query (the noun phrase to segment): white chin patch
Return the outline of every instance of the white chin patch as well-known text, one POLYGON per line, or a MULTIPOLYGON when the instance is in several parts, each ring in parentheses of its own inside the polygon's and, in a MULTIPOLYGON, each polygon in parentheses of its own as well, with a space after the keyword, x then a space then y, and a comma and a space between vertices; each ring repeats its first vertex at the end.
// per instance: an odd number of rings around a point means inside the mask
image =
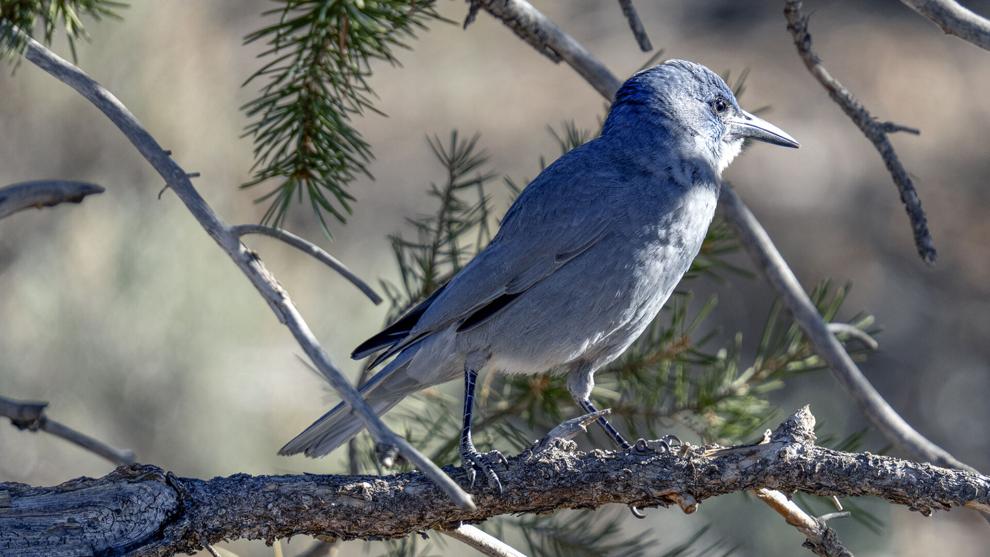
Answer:
POLYGON ((718 170, 719 176, 723 172, 734 159, 740 153, 744 140, 740 138, 729 142, 722 142, 722 146, 718 163, 718 170))

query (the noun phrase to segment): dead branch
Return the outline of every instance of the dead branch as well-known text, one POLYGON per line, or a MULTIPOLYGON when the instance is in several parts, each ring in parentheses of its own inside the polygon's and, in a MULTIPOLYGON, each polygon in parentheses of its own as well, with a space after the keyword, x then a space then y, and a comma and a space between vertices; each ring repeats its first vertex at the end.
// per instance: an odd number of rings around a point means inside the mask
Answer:
POLYGON ((187 172, 173 159, 115 96, 81 70, 18 30, 26 42, 25 58, 46 72, 68 85, 100 109, 121 131, 152 166, 205 230, 251 282, 278 318, 291 332, 297 342, 316 367, 328 380, 338 393, 364 421, 376 441, 386 446, 396 447, 401 454, 440 486, 462 508, 473 508, 471 497, 448 477, 431 461, 409 444, 407 440, 391 431, 368 406, 358 392, 331 360, 286 292, 264 265, 258 255, 244 246, 233 229, 224 223, 194 187, 187 172))
POLYGON ((979 47, 990 50, 990 21, 971 11, 953 0, 900 0, 906 5, 941 28, 947 34, 954 35, 979 47))
POLYGON ((10 419, 11 423, 19 429, 35 432, 43 431, 66 440, 94 453, 115 464, 120 465, 133 464, 136 460, 134 452, 129 449, 119 449, 67 426, 48 417, 45 411, 49 402, 15 400, 0 396, 0 415, 10 419))
POLYGON ((647 34, 645 28, 634 7, 631 0, 618 0, 623 13, 627 19, 630 29, 634 36, 640 49, 644 52, 650 51, 653 47, 647 34))
POLYGON ((102 193, 106 190, 98 185, 82 182, 58 180, 40 180, 20 183, 0 188, 0 220, 14 213, 25 209, 51 207, 63 203, 81 203, 84 198, 89 195, 102 193))
POLYGON ((231 227, 231 232, 239 237, 249 234, 256 234, 265 235, 279 240, 309 255, 332 269, 349 281, 363 293, 376 305, 381 303, 382 299, 369 285, 338 260, 317 245, 285 230, 278 228, 255 224, 242 224, 231 227))
POLYGON ((918 134, 918 130, 897 124, 877 120, 856 97, 828 72, 817 53, 812 49, 812 39, 808 30, 808 18, 801 13, 801 0, 785 0, 784 12, 795 46, 806 67, 826 90, 830 96, 873 144, 880 155, 897 188, 911 224, 916 248, 921 258, 928 264, 934 264, 937 255, 923 208, 912 179, 897 155, 888 137, 890 133, 901 131, 918 134))
MULTIPOLYGON (((586 453, 559 446, 536 455, 529 451, 512 458, 501 473, 504 495, 489 489, 476 493, 477 509, 460 508, 419 471, 383 477, 317 475, 263 476, 237 475, 206 480, 178 477, 152 466, 126 466, 100 479, 79 478, 52 488, 0 483, 0 554, 65 556, 83 547, 94 553, 157 556, 197 550, 207 544, 242 538, 272 541, 302 534, 342 539, 395 538, 426 529, 447 530, 502 514, 548 512, 568 508, 593 508, 612 503, 645 507, 691 502, 690 510, 706 499, 734 492, 764 488, 789 493, 798 491, 821 496, 872 496, 925 513, 961 506, 990 510, 990 476, 865 453, 844 453, 815 445, 814 418, 806 406, 776 429, 767 443, 736 447, 686 445, 674 452, 660 448, 661 442, 645 442, 626 452, 596 450, 586 453)), ((462 469, 446 468, 460 483, 468 481, 462 469)))
POLYGON ((787 523, 793 526, 807 538, 803 545, 817 555, 824 557, 853 557, 852 553, 839 541, 835 532, 828 527, 824 519, 811 516, 801 509, 790 499, 780 491, 761 488, 754 491, 755 496, 765 503, 784 518, 787 523))
POLYGON ((458 540, 465 544, 470 546, 480 553, 489 557, 526 557, 524 554, 506 544, 497 538, 486 533, 473 525, 463 524, 452 530, 444 531, 445 535, 458 540))

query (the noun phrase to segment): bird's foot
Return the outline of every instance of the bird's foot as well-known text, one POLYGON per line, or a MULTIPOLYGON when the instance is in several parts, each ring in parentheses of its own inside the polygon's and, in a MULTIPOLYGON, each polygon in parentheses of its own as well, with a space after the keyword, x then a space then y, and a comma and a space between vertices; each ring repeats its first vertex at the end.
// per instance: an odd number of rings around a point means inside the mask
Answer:
POLYGON ((469 487, 473 488, 479 471, 483 474, 487 481, 490 487, 496 488, 500 495, 504 492, 498 476, 493 469, 496 464, 500 464, 504 466, 508 466, 508 461, 501 452, 497 450, 493 450, 486 453, 481 453, 472 447, 462 448, 461 457, 463 465, 468 475, 469 481, 469 487))
POLYGON ((666 435, 658 440, 652 440, 638 439, 632 449, 639 453, 646 453, 657 452, 670 453, 684 445, 676 435, 666 435))

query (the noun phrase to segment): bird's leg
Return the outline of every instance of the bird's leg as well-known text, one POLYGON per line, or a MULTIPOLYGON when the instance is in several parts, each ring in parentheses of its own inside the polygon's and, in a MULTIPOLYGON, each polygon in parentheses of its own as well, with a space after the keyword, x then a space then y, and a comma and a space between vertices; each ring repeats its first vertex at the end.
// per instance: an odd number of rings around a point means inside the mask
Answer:
MULTIPOLYGON (((586 362, 580 362, 572 368, 567 377, 567 387, 573 398, 586 413, 599 412, 590 400, 590 395, 594 386, 594 372, 597 367, 586 362)), ((596 420, 618 447, 624 450, 630 449, 631 446, 603 415, 596 420)))
POLYGON ((470 486, 473 487, 476 479, 477 471, 481 471, 487 479, 490 486, 498 489, 499 493, 502 493, 502 485, 497 475, 492 469, 494 462, 501 462, 504 466, 508 464, 506 459, 497 449, 484 454, 479 453, 475 447, 472 438, 471 426, 474 395, 474 391, 478 373, 472 366, 465 366, 465 389, 463 415, 463 425, 460 440, 460 451, 462 462, 469 476, 470 486))
MULTIPOLYGON (((598 423, 612 439, 618 447, 625 451, 633 447, 624 438, 608 421, 604 416, 600 416, 597 420, 598 423)), ((578 399, 578 403, 586 413, 592 413, 599 411, 589 399, 578 399)))

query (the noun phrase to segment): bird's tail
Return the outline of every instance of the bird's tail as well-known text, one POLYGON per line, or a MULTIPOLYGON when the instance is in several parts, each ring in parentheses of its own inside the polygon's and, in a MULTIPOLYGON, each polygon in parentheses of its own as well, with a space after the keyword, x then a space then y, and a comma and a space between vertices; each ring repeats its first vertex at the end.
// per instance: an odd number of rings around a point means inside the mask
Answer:
MULTIPOLYGON (((301 453, 314 458, 328 454, 356 435, 365 428, 365 423, 360 417, 351 411, 345 402, 341 402, 280 449, 279 455, 291 455, 301 453)), ((424 387, 406 372, 412 356, 415 350, 408 350, 401 354, 381 371, 360 387, 360 392, 376 415, 380 416, 386 413, 405 397, 424 387)))

